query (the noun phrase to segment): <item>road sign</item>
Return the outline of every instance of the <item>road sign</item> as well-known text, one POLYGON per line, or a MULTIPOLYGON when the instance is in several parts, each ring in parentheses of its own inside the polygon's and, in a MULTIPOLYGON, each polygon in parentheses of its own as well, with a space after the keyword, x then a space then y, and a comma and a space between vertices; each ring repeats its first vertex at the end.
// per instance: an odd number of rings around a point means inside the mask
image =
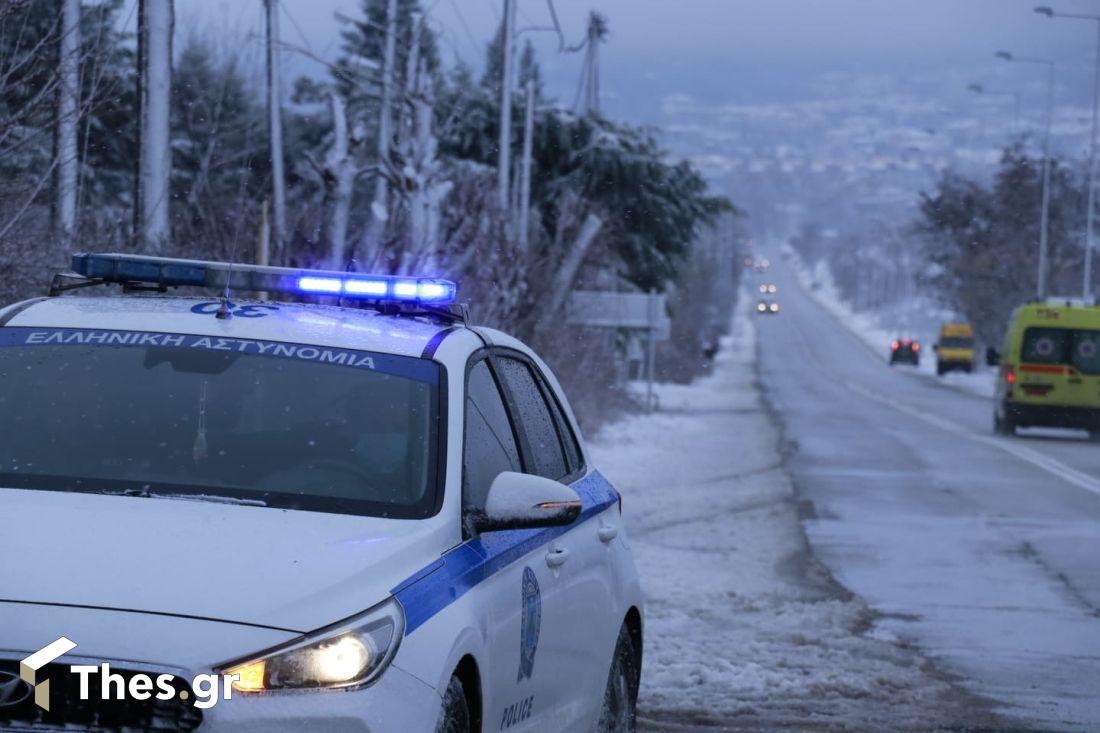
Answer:
POLYGON ((670 321, 666 313, 666 298, 664 294, 625 293, 601 291, 578 291, 573 293, 568 304, 567 319, 570 324, 598 327, 651 331, 655 340, 664 341, 670 339, 670 321))

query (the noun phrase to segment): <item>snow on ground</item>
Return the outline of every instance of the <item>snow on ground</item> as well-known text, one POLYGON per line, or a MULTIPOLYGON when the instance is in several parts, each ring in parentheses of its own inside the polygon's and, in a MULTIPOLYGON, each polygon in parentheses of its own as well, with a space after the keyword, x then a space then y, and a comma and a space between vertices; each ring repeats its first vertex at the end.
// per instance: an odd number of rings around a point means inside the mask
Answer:
MULTIPOLYGON (((935 355, 931 348, 937 337, 939 327, 948 316, 930 304, 921 302, 902 304, 906 307, 889 312, 873 313, 855 310, 839 293, 826 262, 822 261, 812 268, 808 267, 788 244, 782 251, 798 281, 808 295, 862 341, 884 361, 888 360, 890 342, 899 337, 917 338, 924 348, 917 371, 921 376, 982 397, 993 398, 996 371, 986 367, 979 360, 974 373, 952 372, 937 378, 935 355)), ((906 365, 897 365, 899 369, 914 369, 906 365)))
POLYGON ((973 718, 973 710, 985 707, 962 693, 912 649, 869 633, 874 618, 865 604, 838 585, 812 557, 799 519, 800 508, 778 448, 782 440, 757 387, 754 326, 744 312, 735 319, 734 334, 724 341, 713 374, 689 386, 659 385, 660 410, 651 414, 632 416, 603 429, 592 445, 597 465, 623 493, 625 522, 646 595, 646 638, 639 714, 644 730, 914 730, 927 731, 973 718))

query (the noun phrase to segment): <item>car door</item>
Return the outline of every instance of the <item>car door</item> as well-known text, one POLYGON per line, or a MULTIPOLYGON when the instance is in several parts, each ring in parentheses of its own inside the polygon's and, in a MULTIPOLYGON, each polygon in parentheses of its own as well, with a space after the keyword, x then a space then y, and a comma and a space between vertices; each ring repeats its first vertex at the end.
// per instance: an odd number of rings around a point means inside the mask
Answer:
MULTIPOLYGON (((540 729, 568 729, 556 723, 565 716, 562 709, 567 702, 567 689, 561 678, 560 662, 554 658, 566 630, 561 613, 560 588, 564 585, 547 562, 546 530, 532 529, 481 533, 467 542, 481 558, 478 606, 485 608, 485 632, 488 659, 482 660, 485 730, 522 731, 540 729)), ((466 383, 463 500, 467 510, 483 509, 490 483, 503 471, 525 471, 524 459, 520 452, 521 436, 513 410, 509 410, 490 360, 482 353, 468 366, 466 383)))
POLYGON ((509 407, 515 416, 526 471, 572 485, 584 501, 587 513, 563 531, 559 530, 545 549, 544 560, 552 575, 553 603, 543 602, 543 623, 555 640, 544 647, 546 663, 554 668, 563 699, 558 721, 569 730, 591 722, 592 712, 601 705, 611 651, 619 625, 613 614, 614 600, 610 580, 611 559, 606 545, 600 538, 602 517, 590 516, 594 503, 581 483, 585 473, 579 446, 549 385, 535 364, 518 353, 507 352, 494 355, 494 365, 502 380, 509 407))

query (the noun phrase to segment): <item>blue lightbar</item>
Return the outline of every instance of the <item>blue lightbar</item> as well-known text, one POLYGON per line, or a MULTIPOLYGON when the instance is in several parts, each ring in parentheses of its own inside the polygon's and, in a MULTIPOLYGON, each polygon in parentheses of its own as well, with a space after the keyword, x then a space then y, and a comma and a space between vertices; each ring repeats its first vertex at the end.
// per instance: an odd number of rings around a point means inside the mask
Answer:
POLYGON ((457 296, 457 288, 454 282, 441 279, 359 274, 330 271, 285 268, 121 254, 81 253, 72 256, 72 268, 74 272, 87 278, 112 283, 165 287, 186 286, 223 290, 228 286, 231 290, 335 297, 364 300, 444 305, 453 303, 457 296))

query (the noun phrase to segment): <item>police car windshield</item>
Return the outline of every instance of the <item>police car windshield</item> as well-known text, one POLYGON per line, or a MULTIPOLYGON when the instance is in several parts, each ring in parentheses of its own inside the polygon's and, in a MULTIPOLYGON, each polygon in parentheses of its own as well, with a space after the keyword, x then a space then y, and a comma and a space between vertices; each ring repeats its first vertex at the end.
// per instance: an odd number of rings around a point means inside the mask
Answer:
POLYGON ((302 345, 165 334, 0 328, 0 487, 146 495, 187 495, 259 502, 271 507, 407 518, 428 516, 435 508, 439 386, 439 366, 428 360, 302 345))

